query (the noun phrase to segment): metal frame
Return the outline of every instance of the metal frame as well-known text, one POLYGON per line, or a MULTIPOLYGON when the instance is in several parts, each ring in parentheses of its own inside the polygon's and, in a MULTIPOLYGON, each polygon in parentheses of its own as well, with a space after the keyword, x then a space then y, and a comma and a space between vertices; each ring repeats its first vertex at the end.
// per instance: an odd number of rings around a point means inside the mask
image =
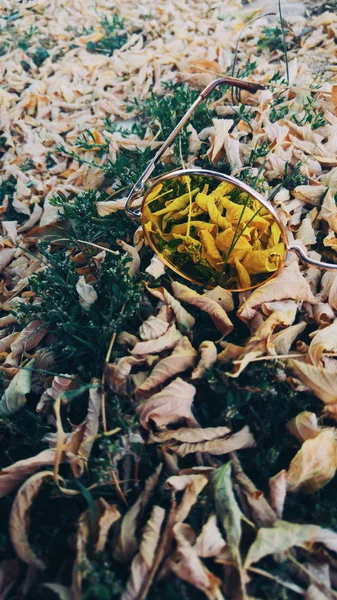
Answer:
MULTIPOLYGON (((198 168, 192 169, 177 169, 156 178, 155 182, 145 191, 145 185, 165 151, 169 147, 195 110, 215 88, 221 85, 231 85, 253 93, 266 87, 261 84, 237 79, 230 77, 224 77, 213 81, 204 89, 179 122, 157 152, 131 190, 127 199, 125 209, 127 215, 132 219, 138 222, 142 222, 144 232, 149 243, 155 253, 159 254, 144 226, 143 219, 143 207, 148 195, 158 183, 171 178, 186 175, 202 175, 231 183, 242 190, 248 193, 262 204, 274 217, 283 234, 283 240, 287 251, 295 252, 302 262, 321 269, 332 270, 337 270, 337 264, 322 262, 310 258, 296 241, 290 244, 288 240, 287 231, 278 216, 276 211, 269 201, 264 199, 261 194, 248 185, 233 177, 214 171, 198 168), (132 206, 134 201, 143 196, 141 208, 133 211, 132 206)), ((173 270, 181 275, 182 273, 160 255, 161 260, 173 270)), ((282 268, 286 259, 286 254, 278 269, 264 283, 275 276, 282 268)), ((184 277, 195 283, 200 283, 191 279, 184 275, 184 277)), ((261 285, 261 283, 246 289, 252 289, 261 285)), ((244 290, 231 290, 235 291, 246 291, 244 290)))

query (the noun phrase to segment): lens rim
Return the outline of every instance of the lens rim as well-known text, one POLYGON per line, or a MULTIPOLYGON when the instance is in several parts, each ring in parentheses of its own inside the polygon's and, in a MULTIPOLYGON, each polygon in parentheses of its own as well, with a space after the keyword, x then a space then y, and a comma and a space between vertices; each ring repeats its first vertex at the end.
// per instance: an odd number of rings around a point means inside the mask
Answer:
POLYGON ((245 183, 231 176, 215 171, 198 168, 194 169, 180 169, 168 172, 156 178, 151 185, 146 191, 143 197, 141 208, 141 222, 145 237, 149 245, 162 262, 166 265, 173 271, 191 283, 201 286, 208 289, 212 289, 215 287, 210 285, 205 285, 183 273, 180 269, 171 264, 158 250, 152 240, 150 234, 145 227, 145 220, 144 207, 148 196, 157 185, 163 181, 177 177, 189 175, 199 175, 207 177, 212 177, 216 180, 231 183, 244 192, 248 193, 255 199, 261 203, 272 215, 280 228, 284 245, 286 250, 277 270, 272 273, 270 277, 262 282, 246 288, 240 288, 236 289, 230 288, 222 288, 234 292, 243 292, 255 289, 263 285, 275 277, 283 267, 286 261, 289 247, 286 229, 280 220, 274 208, 268 201, 263 198, 261 194, 245 183))

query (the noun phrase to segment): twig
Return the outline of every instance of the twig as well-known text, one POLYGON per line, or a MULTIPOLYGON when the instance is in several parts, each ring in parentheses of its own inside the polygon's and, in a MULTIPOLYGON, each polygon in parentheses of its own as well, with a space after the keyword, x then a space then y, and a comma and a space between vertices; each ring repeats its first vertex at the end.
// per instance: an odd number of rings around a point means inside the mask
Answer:
POLYGON ((253 567, 249 567, 248 570, 249 571, 257 574, 272 580, 285 587, 301 595, 305 595, 305 590, 299 586, 297 586, 297 585, 284 580, 276 576, 275 576, 268 572, 258 568, 253 567))
POLYGON ((333 600, 337 598, 337 593, 333 590, 328 588, 324 583, 320 581, 301 563, 289 552, 287 552, 287 557, 296 567, 304 572, 308 576, 310 581, 321 591, 330 599, 333 600))

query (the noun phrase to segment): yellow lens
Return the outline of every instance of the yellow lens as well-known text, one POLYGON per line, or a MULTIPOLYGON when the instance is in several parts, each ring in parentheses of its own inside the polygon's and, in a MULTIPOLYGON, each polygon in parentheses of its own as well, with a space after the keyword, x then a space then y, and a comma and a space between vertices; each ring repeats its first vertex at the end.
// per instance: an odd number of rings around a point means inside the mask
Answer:
POLYGON ((272 213, 260 201, 237 185, 213 176, 187 174, 180 176, 173 176, 159 182, 150 189, 145 196, 142 214, 142 222, 146 237, 152 247, 165 263, 188 280, 209 287, 220 285, 226 289, 239 290, 251 289, 260 285, 274 275, 284 262, 286 247, 282 230, 272 213))

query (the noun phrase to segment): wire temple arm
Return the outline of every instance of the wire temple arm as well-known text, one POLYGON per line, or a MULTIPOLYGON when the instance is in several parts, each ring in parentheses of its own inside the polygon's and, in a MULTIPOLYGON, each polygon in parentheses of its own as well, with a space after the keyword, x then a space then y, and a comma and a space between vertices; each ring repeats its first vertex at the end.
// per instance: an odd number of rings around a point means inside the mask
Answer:
POLYGON ((288 250, 293 252, 297 254, 301 261, 309 266, 312 266, 321 269, 335 271, 333 270, 337 270, 337 264, 331 263, 327 263, 322 261, 318 261, 307 256, 300 246, 294 244, 289 245, 288 250))
POLYGON ((257 83, 246 81, 231 77, 224 77, 215 80, 208 85, 201 93, 185 114, 159 149, 141 176, 133 187, 127 199, 125 209, 128 216, 138 221, 140 217, 140 212, 132 210, 131 206, 134 201, 142 195, 144 189, 144 185, 151 175, 156 165, 166 150, 172 143, 178 134, 189 119, 196 109, 216 87, 223 85, 227 85, 240 88, 255 94, 256 90, 265 89, 264 85, 257 83))

